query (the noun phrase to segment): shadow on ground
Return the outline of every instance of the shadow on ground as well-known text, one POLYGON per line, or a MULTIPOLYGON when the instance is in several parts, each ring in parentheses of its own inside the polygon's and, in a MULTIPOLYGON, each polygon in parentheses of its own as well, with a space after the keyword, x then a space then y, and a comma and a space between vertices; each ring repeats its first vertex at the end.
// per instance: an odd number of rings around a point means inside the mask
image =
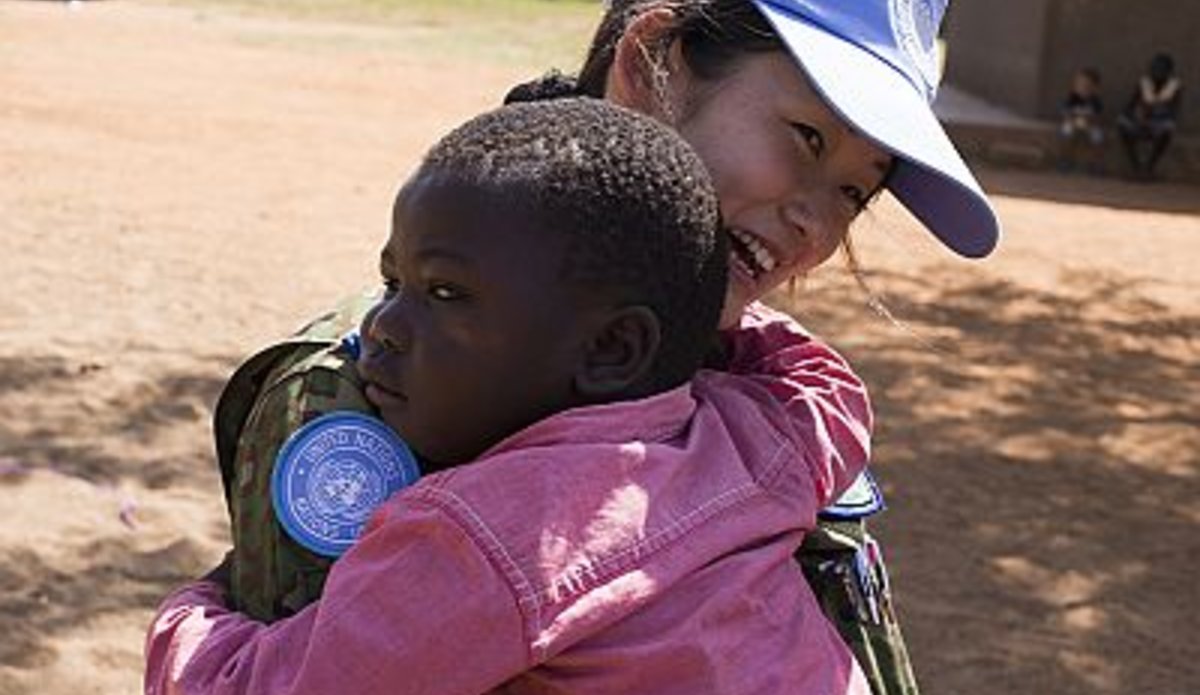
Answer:
MULTIPOLYGON (((48 565, 37 553, 27 549, 9 550, 0 558, 0 635, 0 666, 24 670, 40 668, 58 657, 52 646, 62 634, 109 615, 154 608, 171 589, 196 576, 204 569, 205 553, 186 538, 154 551, 138 552, 128 540, 105 539, 81 550, 80 557, 86 559, 86 567, 80 571, 65 572, 48 565)), ((0 673, 0 691, 7 692, 3 678, 0 673)))
MULTIPOLYGON (((217 489, 217 475, 209 430, 209 415, 232 361, 222 358, 188 360, 192 371, 178 372, 138 356, 126 362, 103 364, 52 356, 0 356, 0 483, 7 493, 20 495, 24 479, 37 470, 49 471, 106 488, 132 482, 154 489, 173 487, 217 489)), ((151 611, 170 590, 204 570, 212 554, 187 537, 150 551, 134 545, 140 538, 103 538, 77 550, 66 567, 61 548, 0 548, 0 693, 26 692, 29 682, 18 679, 59 659, 54 647, 65 634, 108 616, 151 611)), ((129 658, 129 645, 114 645, 113 658, 129 658)), ((224 533, 219 524, 213 535, 224 533)))
POLYGON ((1200 213, 1200 186, 1179 183, 1157 182, 1134 182, 1116 175, 1100 176, 979 166, 977 170, 981 183, 990 194, 1027 199, 1041 200, 1127 210, 1136 210, 1195 215, 1200 213))
POLYGON ((994 692, 1044 692, 1053 683, 1056 695, 1095 693, 1184 693, 1200 688, 1200 652, 1195 644, 1179 644, 1158 636, 1187 633, 1200 604, 1195 561, 1200 555, 1200 389, 1200 313, 1182 316, 1140 295, 1138 283, 1086 273, 1066 277, 1054 295, 999 281, 971 279, 935 267, 917 277, 882 275, 873 280, 908 331, 863 311, 846 298, 862 295, 847 281, 796 300, 781 297, 809 325, 837 339, 872 387, 879 419, 874 457, 891 505, 877 525, 889 549, 907 633, 924 691, 934 693, 971 692, 979 682, 1008 683, 994 692), (963 606, 987 607, 964 615, 963 606))
MULTIPOLYGON (((891 508, 876 525, 889 551, 901 610, 923 690, 930 693, 972 692, 980 681, 998 684, 991 692, 1076 694, 1194 692, 1200 679, 1198 647, 1158 636, 1191 633, 1200 598, 1196 590, 1195 558, 1200 556, 1200 392, 1194 376, 1200 372, 1200 314, 1181 314, 1144 296, 1140 283, 1111 275, 1065 274, 1053 294, 933 266, 915 275, 881 274, 871 280, 909 331, 860 309, 852 282, 837 280, 790 303, 807 324, 837 339, 872 387, 879 417, 875 459, 891 508)), ((147 486, 215 485, 207 416, 232 362, 217 357, 186 373, 150 369, 155 378, 118 378, 117 367, 11 356, 0 358, 0 455, 27 467, 48 468, 100 484, 133 479, 147 486), (105 452, 108 438, 134 439, 157 451, 167 442, 186 441, 174 459, 117 457, 105 452), (10 422, 35 422, 35 437, 13 430, 10 422)), ((0 664, 27 670, 55 657, 49 645, 73 625, 121 610, 150 608, 172 587, 202 570, 202 551, 186 540, 151 553, 140 553, 124 540, 101 540, 81 555, 85 570, 65 573, 25 548, 0 557, 0 664)))
POLYGON ((199 360, 201 365, 185 372, 124 364, 108 365, 76 361, 54 356, 0 356, 0 455, 5 469, 0 481, 15 484, 24 472, 41 468, 99 484, 113 484, 123 480, 135 480, 152 489, 211 475, 213 465, 211 439, 197 441, 190 433, 207 428, 211 411, 233 361, 220 357, 199 360), (135 441, 137 454, 130 457, 128 443, 135 441))

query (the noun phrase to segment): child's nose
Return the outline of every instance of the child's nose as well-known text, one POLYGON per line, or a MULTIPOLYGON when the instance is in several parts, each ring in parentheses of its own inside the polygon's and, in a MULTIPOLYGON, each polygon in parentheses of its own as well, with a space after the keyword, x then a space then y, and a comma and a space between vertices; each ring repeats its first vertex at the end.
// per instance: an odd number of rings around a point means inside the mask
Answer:
POLYGON ((385 350, 391 352, 401 352, 407 349, 409 344, 408 332, 404 326, 404 321, 398 308, 399 302, 393 299, 384 303, 378 310, 370 323, 368 330, 368 338, 385 350))

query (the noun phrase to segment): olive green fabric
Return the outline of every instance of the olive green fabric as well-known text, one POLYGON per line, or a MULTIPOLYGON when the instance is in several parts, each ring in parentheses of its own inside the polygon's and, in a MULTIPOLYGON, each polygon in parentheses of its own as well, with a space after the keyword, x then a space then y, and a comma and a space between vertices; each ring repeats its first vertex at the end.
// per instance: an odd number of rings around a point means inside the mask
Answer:
POLYGON ((802 568, 823 611, 853 652, 868 679, 874 695, 917 695, 919 691, 896 613, 883 559, 863 520, 836 520, 820 519, 816 529, 808 534, 795 556, 802 568))
POLYGON ((306 550, 289 537, 275 517, 271 501, 270 483, 276 456, 291 434, 314 418, 335 411, 351 411, 375 414, 364 396, 353 357, 339 338, 356 327, 375 299, 366 295, 352 299, 304 328, 293 339, 269 347, 250 358, 233 374, 217 405, 215 422, 218 456, 230 518, 233 541, 231 576, 231 597, 234 608, 266 623, 293 614, 319 596, 332 560, 306 550))

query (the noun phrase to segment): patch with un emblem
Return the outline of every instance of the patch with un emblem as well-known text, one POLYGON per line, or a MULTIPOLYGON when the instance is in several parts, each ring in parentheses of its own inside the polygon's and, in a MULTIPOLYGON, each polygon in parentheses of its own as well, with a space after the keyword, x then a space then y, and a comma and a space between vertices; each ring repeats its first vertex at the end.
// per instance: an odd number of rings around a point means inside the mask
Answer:
POLYGON ((275 515, 290 537, 309 550, 328 557, 338 557, 355 542, 373 511, 396 491, 416 481, 420 474, 415 457, 400 437, 380 420, 360 413, 346 411, 324 415, 306 424, 290 436, 277 455, 271 481, 271 494, 275 515))
POLYGON ((856 520, 870 516, 886 508, 881 490, 869 470, 864 470, 835 503, 822 510, 819 514, 822 518, 833 520, 856 520))

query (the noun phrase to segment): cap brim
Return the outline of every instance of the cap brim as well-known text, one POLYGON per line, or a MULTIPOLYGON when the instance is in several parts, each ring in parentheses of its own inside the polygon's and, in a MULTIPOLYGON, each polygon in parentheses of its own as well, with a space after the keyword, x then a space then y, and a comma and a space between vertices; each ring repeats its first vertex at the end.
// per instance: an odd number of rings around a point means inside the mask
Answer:
POLYGON ((829 106, 858 131, 899 157, 887 187, 903 205, 950 249, 964 256, 975 258, 986 256, 996 247, 1000 234, 999 221, 981 188, 955 148, 920 91, 899 71, 873 54, 794 15, 762 2, 756 2, 829 106))

